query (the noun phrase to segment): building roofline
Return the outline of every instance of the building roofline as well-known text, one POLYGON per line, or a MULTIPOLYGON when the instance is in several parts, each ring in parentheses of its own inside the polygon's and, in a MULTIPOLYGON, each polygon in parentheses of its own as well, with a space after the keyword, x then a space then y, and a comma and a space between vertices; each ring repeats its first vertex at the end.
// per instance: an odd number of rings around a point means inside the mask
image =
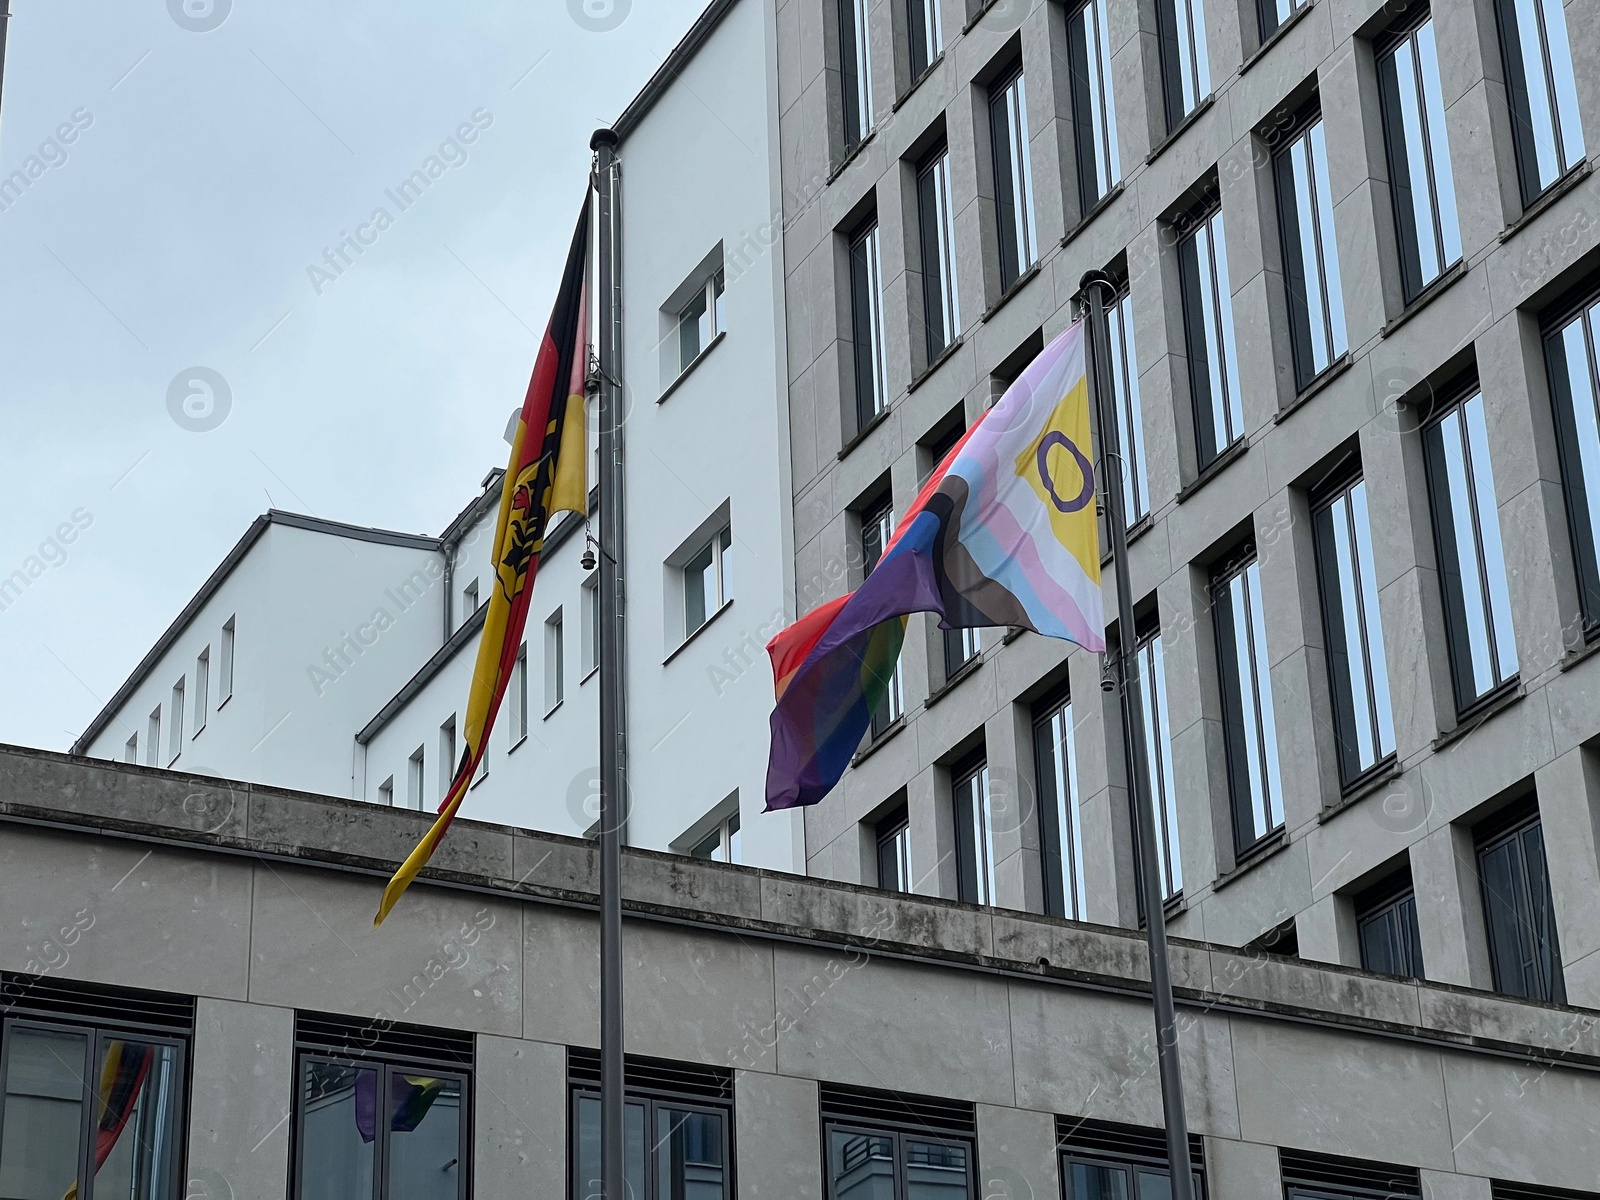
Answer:
POLYGON ((625 140, 662 97, 738 0, 712 0, 661 65, 629 103, 611 128, 620 142, 625 140))
POLYGON ((250 526, 158 639, 117 691, 74 742, 70 752, 77 755, 87 754, 88 749, 187 627, 199 611, 212 597, 272 524, 379 544, 437 551, 442 543, 439 538, 355 525, 271 508, 253 520, 250 526))
POLYGON ((438 537, 443 544, 453 544, 459 541, 461 536, 482 518, 487 511, 497 505, 501 496, 500 484, 505 474, 504 468, 495 467, 487 473, 481 484, 482 492, 462 509, 438 537))

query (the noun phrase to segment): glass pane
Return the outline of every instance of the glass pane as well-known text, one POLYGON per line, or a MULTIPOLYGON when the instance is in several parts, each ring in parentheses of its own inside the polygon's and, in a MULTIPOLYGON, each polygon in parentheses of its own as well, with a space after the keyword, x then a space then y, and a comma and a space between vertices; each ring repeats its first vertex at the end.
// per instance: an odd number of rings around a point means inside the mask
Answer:
POLYGON ((716 1114, 660 1107, 656 1113, 657 1200, 719 1200, 726 1195, 726 1165, 723 1146, 723 1116, 716 1114))
POLYGON ((118 1039, 103 1039, 96 1068, 97 1087, 92 1149, 96 1196, 148 1200, 163 1200, 172 1193, 177 1133, 173 1123, 176 1113, 177 1051, 171 1046, 118 1039))
POLYGON ((1526 144, 1522 153, 1536 171, 1534 194, 1544 189, 1561 174, 1560 165, 1537 11, 1537 0, 1514 0, 1515 39, 1519 56, 1512 64, 1513 73, 1522 76, 1513 90, 1516 101, 1525 98, 1526 112, 1518 112, 1518 130, 1526 144))
POLYGON ((1329 354, 1332 359, 1344 353, 1347 347, 1347 338, 1342 293, 1342 280, 1335 235, 1335 219, 1328 172, 1324 124, 1320 119, 1308 133, 1316 189, 1318 234, 1320 238, 1330 341, 1329 354))
POLYGON ((1366 639, 1367 666, 1370 673, 1375 717, 1378 757, 1387 756, 1394 748, 1394 733, 1386 657, 1375 577, 1365 485, 1363 480, 1352 488, 1350 494, 1356 545, 1366 639))
POLYGON ((895 1200, 894 1163, 894 1140, 889 1137, 834 1129, 829 1131, 828 1162, 831 1189, 830 1200, 895 1200))
POLYGON ((85 1092, 83 1074, 87 1057, 86 1037, 79 1034, 12 1027, 7 1032, 8 1054, 3 1102, 0 1114, 0 1195, 18 1200, 59 1200, 76 1186, 85 1092))
POLYGON ((1299 254, 1304 295, 1292 298, 1301 305, 1309 328, 1309 361, 1302 365, 1302 386, 1329 364, 1327 323, 1322 301, 1324 282, 1319 262, 1316 215, 1312 203, 1313 185, 1311 175, 1309 140, 1303 136, 1288 150, 1293 196, 1294 226, 1290 234, 1295 240, 1291 248, 1299 254))
MULTIPOLYGON (((572 1200, 597 1200, 601 1195, 601 1122, 599 1097, 585 1094, 576 1099, 576 1125, 577 1161, 572 1174, 574 1192, 572 1200)), ((645 1200, 647 1174, 645 1164, 645 1106, 629 1102, 625 1109, 625 1150, 624 1159, 625 1191, 630 1200, 645 1200)))
POLYGON ((1486 584, 1488 591, 1499 679, 1505 679, 1517 673, 1517 659, 1504 557, 1482 399, 1478 393, 1463 405, 1472 468, 1471 472, 1477 510, 1486 584))
POLYGON ((702 289, 682 312, 679 323, 680 341, 680 369, 686 368, 697 356, 709 339, 703 336, 706 317, 706 296, 702 289))
POLYGON ((904 1200, 960 1200, 971 1196, 968 1177, 968 1153, 966 1147, 956 1144, 925 1142, 907 1138, 904 1142, 905 1165, 905 1183, 904 1200))
POLYGON ((713 549, 708 545, 684 567, 684 588, 685 634, 691 634, 704 624, 714 604, 714 580, 711 574, 713 562, 713 549))
POLYGON ((1470 695, 1475 698, 1489 692, 1496 684, 1495 669, 1490 657, 1490 632, 1485 588, 1478 562, 1478 540, 1474 523, 1474 498, 1469 488, 1463 413, 1459 408, 1439 424, 1438 433, 1448 507, 1441 517, 1447 518, 1450 526, 1441 533, 1453 543, 1454 572, 1445 576, 1447 586, 1455 587, 1463 626, 1457 633, 1465 636, 1465 658, 1470 668, 1470 695))
POLYGON ((378 1077, 377 1069, 304 1059, 301 1068, 301 1125, 298 1145, 300 1194, 305 1200, 360 1200, 373 1194, 376 1153, 378 1077))
POLYGON ((459 1193, 462 1168, 461 1123, 462 1088, 460 1080, 391 1071, 390 1133, 387 1181, 388 1200, 453 1200, 459 1193))
POLYGON ((1070 1182, 1068 1200, 1134 1200, 1129 1193, 1129 1175, 1127 1169, 1122 1167, 1076 1162, 1071 1162, 1068 1177, 1070 1182))
POLYGON ((1459 224, 1442 98, 1433 25, 1430 18, 1415 33, 1418 60, 1422 75, 1424 104, 1433 178, 1434 195, 1441 240, 1442 262, 1448 265, 1461 259, 1459 224))
POLYGON ((1561 0, 1542 0, 1543 14, 1557 115, 1561 126, 1561 142, 1564 168, 1570 167, 1584 157, 1584 144, 1575 86, 1575 79, 1564 9, 1561 0))

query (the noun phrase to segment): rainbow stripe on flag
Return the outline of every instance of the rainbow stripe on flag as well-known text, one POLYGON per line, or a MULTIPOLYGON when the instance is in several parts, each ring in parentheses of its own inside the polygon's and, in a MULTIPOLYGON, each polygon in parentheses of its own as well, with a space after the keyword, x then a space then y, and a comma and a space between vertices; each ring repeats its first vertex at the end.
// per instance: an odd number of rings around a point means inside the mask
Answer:
POLYGON ((863 739, 892 679, 910 612, 938 612, 942 629, 1013 625, 1103 652, 1105 646, 1084 322, 1078 321, 1054 339, 936 468, 899 524, 875 567, 856 591, 821 606, 778 634, 768 645, 777 687, 766 792, 768 811, 817 803, 836 785, 863 739))

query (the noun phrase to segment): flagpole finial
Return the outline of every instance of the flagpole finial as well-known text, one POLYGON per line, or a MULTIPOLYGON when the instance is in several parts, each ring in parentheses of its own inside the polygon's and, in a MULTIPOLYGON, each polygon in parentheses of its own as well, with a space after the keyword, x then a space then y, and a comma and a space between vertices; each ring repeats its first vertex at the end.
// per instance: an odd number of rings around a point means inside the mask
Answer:
POLYGON ((1117 290, 1116 281, 1107 271, 1100 269, 1093 269, 1084 273, 1080 279, 1079 295, 1086 294, 1092 287, 1099 286, 1104 287, 1114 294, 1117 290))
POLYGON ((591 150, 599 150, 603 145, 614 149, 618 144, 619 139, 615 131, 607 126, 595 130, 591 136, 590 143, 591 150))

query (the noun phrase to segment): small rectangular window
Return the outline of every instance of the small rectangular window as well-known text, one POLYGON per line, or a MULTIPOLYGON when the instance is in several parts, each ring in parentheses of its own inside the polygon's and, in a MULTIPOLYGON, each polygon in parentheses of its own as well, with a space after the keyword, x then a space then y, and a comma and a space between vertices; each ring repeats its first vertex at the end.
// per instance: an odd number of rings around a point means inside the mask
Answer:
POLYGON ((172 687, 169 700, 170 721, 169 726, 168 766, 177 760, 183 749, 185 725, 186 679, 180 678, 172 687))
POLYGON ((1374 573, 1364 480, 1355 479, 1318 500, 1312 514, 1329 676, 1332 687, 1341 781, 1347 789, 1394 753, 1395 741, 1387 667, 1374 573))
POLYGON ((955 271, 956 264, 949 154, 947 147, 941 147, 924 161, 917 174, 917 194, 927 363, 933 363, 959 335, 961 329, 955 271))
POLYGON ((425 748, 419 746, 408 759, 407 794, 407 807, 420 811, 424 806, 426 790, 425 773, 425 748))
POLYGON ((1550 1003, 1566 1004, 1564 977, 1540 819, 1535 802, 1514 807, 1474 830, 1495 991, 1550 1003))
POLYGON ((686 370, 723 330, 725 314, 724 286, 724 272, 720 267, 705 282, 679 314, 678 321, 679 353, 679 370, 686 370))
POLYGON ((390 775, 378 787, 378 803, 390 807, 394 806, 394 793, 395 783, 394 776, 390 775))
POLYGON ((230 616, 222 626, 220 642, 220 671, 219 706, 233 695, 236 629, 236 617, 230 616))
POLYGON ((972 1200, 976 1195, 974 1176, 975 1149, 969 1140, 941 1135, 930 1131, 916 1132, 830 1122, 826 1125, 826 1139, 828 1200, 857 1200, 864 1197, 905 1197, 909 1200, 972 1200))
POLYGON ((849 256, 854 378, 857 428, 865 428, 887 407, 888 399, 884 329, 880 239, 879 228, 875 220, 851 240, 849 256))
POLYGON ((1212 92, 1209 68, 1209 55, 1202 0, 1157 0, 1157 20, 1160 37, 1160 57, 1167 132, 1174 130, 1212 92))
POLYGON ((1285 1200, 1424 1200, 1420 1177, 1417 1168, 1282 1149, 1278 1152, 1285 1200))
MULTIPOLYGON (((685 1064, 630 1059, 626 1065, 624 1191, 632 1200, 730 1200, 732 1193, 733 1135, 731 1073, 685 1064)), ((600 1104, 597 1054, 568 1051, 572 1110, 570 1119, 572 1200, 587 1200, 600 1194, 600 1104)))
POLYGON ((1585 158, 1585 149, 1564 7, 1561 0, 1495 0, 1513 120, 1513 133, 1524 205, 1528 205, 1585 158))
POLYGON ((958 899, 967 903, 990 905, 995 903, 995 864, 989 774, 986 761, 980 757, 952 769, 952 796, 954 807, 957 861, 958 899))
POLYGON ((1078 803, 1075 735, 1071 700, 1063 698, 1043 704, 1034 713, 1033 741, 1046 914, 1078 920, 1086 919, 1087 892, 1084 872, 1083 841, 1078 803))
POLYGON ((1191 393, 1195 424, 1198 464, 1202 469, 1244 435, 1242 401, 1221 208, 1196 222, 1193 231, 1178 244, 1178 255, 1191 393))
POLYGON ((874 125, 874 103, 871 72, 871 55, 869 21, 869 0, 838 0, 840 78, 845 154, 850 153, 864 140, 874 125))
POLYGON ((1458 712, 1463 712, 1506 686, 1518 673, 1510 602, 1481 394, 1476 389, 1432 418, 1424 429, 1423 441, 1454 686, 1458 712))
POLYGON ((1090 0, 1075 7, 1068 20, 1068 61, 1072 92, 1072 104, 1080 215, 1087 214, 1121 181, 1120 156, 1112 79, 1109 12, 1110 0, 1090 0))
POLYGON ((1264 43, 1293 15, 1308 5, 1312 0, 1257 0, 1260 42, 1264 43))
POLYGON ((464 624, 476 611, 479 605, 479 581, 475 578, 463 588, 460 623, 464 624))
POLYGON ((1000 284, 1004 293, 1037 261, 1037 247, 1024 78, 1020 67, 989 92, 989 110, 997 226, 999 241, 1000 284))
POLYGON ((1279 220, 1297 390, 1302 391, 1348 349, 1342 291, 1342 279, 1336 243, 1323 120, 1319 113, 1275 155, 1274 162, 1279 220))
POLYGON ((719 823, 690 850, 690 857, 719 862, 740 863, 740 815, 735 811, 719 823))
MULTIPOLYGON (((861 514, 861 549, 865 575, 873 570, 893 535, 894 525, 892 498, 887 495, 870 505, 861 514)), ((873 709, 870 736, 877 739, 904 714, 903 663, 897 648, 893 670, 881 700, 873 709)), ((898 626, 898 634, 903 642, 904 622, 898 626)), ((885 635, 892 639, 896 631, 885 628, 885 635)))
POLYGON ((195 671, 194 721, 193 736, 197 737, 206 726, 209 707, 211 653, 209 646, 200 652, 196 660, 195 671))
POLYGON ((944 52, 941 6, 941 0, 905 0, 910 61, 910 76, 913 82, 920 79, 944 52))
POLYGON ((438 792, 441 800, 447 796, 453 783, 458 766, 457 761, 457 726, 456 719, 453 714, 440 726, 439 736, 438 792))
POLYGON ((685 626, 684 637, 691 636, 732 598, 731 583, 732 560, 731 547, 731 530, 724 526, 682 567, 685 626))
POLYGON ((598 579, 584 583, 582 593, 581 626, 580 631, 583 677, 586 678, 599 667, 599 643, 600 613, 598 579))
POLYGON ((162 724, 162 713, 159 706, 149 714, 147 721, 146 743, 145 752, 145 766, 159 766, 162 724))
POLYGON ((1129 529, 1149 515, 1148 485, 1140 392, 1131 305, 1131 294, 1125 289, 1115 304, 1107 309, 1107 327, 1110 343, 1113 391, 1119 448, 1125 465, 1122 475, 1125 518, 1129 529))
POLYGON ((942 631, 945 660, 945 673, 947 679, 951 678, 963 667, 977 658, 981 651, 980 630, 976 628, 962 628, 942 631))
POLYGON ((1383 880, 1355 898, 1355 911, 1362 968, 1367 970, 1419 979, 1424 977, 1415 895, 1409 867, 1383 880))
POLYGON ((909 893, 913 888, 910 846, 910 829, 907 807, 903 804, 877 821, 873 830, 876 853, 877 879, 878 887, 884 890, 909 893))
POLYGON ((1547 333, 1545 343, 1546 361, 1556 425, 1568 520, 1576 561, 1586 635, 1592 638, 1600 625, 1600 368, 1600 346, 1596 346, 1600 323, 1600 299, 1591 299, 1583 308, 1547 333))
POLYGON ((528 661, 527 648, 524 643, 519 649, 515 664, 509 700, 511 707, 508 724, 511 749, 515 749, 528 736, 528 661))
MULTIPOLYGON (((1162 1130, 1095 1120, 1057 1116, 1056 1121, 1060 1171, 1064 1200, 1164 1200, 1171 1195, 1169 1158, 1162 1130)), ((1202 1138, 1190 1135, 1194 1200, 1206 1200, 1205 1158, 1202 1138)))
POLYGON ((545 710, 548 715, 564 700, 564 630, 562 610, 558 608, 545 622, 545 710))
POLYGON ((138 760, 137 733, 128 738, 124 748, 124 763, 136 764, 138 760))
POLYGON ((1284 813, 1269 664, 1265 635, 1259 566, 1252 547, 1215 577, 1212 590, 1230 791, 1233 813, 1236 851, 1242 853, 1284 826, 1284 813))
POLYGON ((1461 258, 1462 253, 1432 18, 1428 17, 1400 35, 1378 58, 1379 85, 1390 175, 1390 185, 1400 246, 1404 293, 1408 303, 1461 258))
POLYGON ((1181 893, 1183 885, 1170 728, 1165 681, 1162 637, 1158 628, 1152 628, 1140 638, 1136 653, 1150 798, 1154 820, 1163 899, 1170 900, 1181 893))

